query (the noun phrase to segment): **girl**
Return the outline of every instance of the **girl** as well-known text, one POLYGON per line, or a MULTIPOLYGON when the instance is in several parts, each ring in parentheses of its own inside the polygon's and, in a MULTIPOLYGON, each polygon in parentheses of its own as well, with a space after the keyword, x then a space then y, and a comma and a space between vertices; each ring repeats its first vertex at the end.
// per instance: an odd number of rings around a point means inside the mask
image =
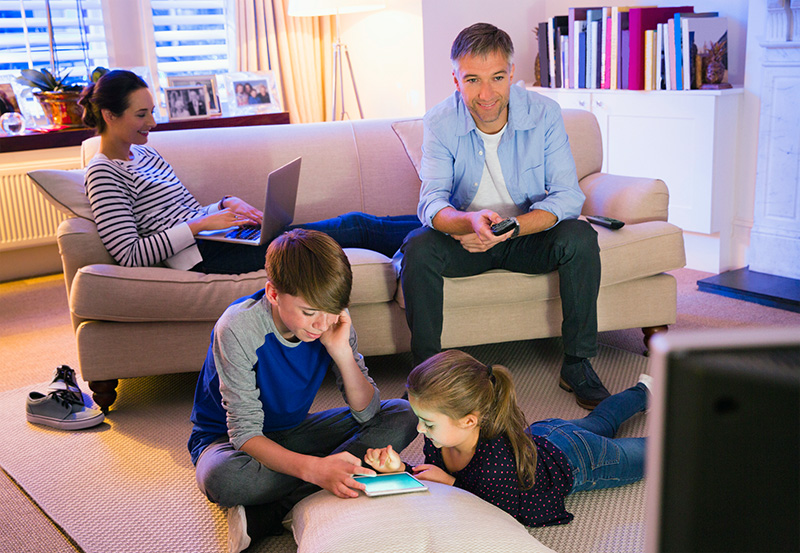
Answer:
MULTIPOLYGON (((407 379, 409 401, 419 420, 417 430, 424 435, 425 464, 409 468, 420 479, 458 486, 505 510, 526 526, 541 526, 569 523, 573 517, 564 507, 564 496, 577 491, 614 487, 634 482, 643 477, 645 438, 613 439, 621 423, 646 408, 649 376, 643 374, 638 384, 604 400, 586 418, 575 420, 547 419, 527 427, 524 415, 518 406, 511 376, 506 368, 498 365, 486 366, 467 354, 457 350, 448 350, 432 357, 414 369, 407 379)), ((379 472, 410 470, 391 447, 368 450, 365 461, 379 472)))
MULTIPOLYGON (((202 230, 212 230, 244 225, 261 225, 262 212, 236 196, 226 196, 211 205, 202 206, 183 185, 167 162, 153 148, 146 146, 149 132, 157 126, 153 116, 154 103, 146 84, 135 72, 114 69, 83 90, 79 103, 84 107, 83 121, 87 126, 96 128, 100 138, 99 152, 89 163, 86 172, 86 190, 101 239, 109 252, 121 266, 151 266, 163 263, 172 268, 210 273, 241 273, 263 269, 267 244, 260 247, 196 240, 195 235, 202 230)), ((391 257, 409 231, 421 225, 416 216, 381 217, 355 212, 331 219, 297 226, 326 232, 344 247, 361 247, 375 250, 391 257)))

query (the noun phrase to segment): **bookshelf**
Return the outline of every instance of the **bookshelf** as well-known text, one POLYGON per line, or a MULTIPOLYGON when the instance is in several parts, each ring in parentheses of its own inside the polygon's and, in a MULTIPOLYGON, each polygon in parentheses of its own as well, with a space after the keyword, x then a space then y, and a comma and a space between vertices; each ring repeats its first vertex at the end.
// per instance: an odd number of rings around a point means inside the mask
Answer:
POLYGON ((687 266, 716 273, 727 260, 720 258, 719 237, 730 235, 733 217, 738 116, 744 89, 665 91, 559 89, 527 87, 556 101, 565 109, 584 109, 596 114, 601 131, 603 143, 603 171, 619 175, 653 177, 664 180, 670 191, 669 221, 686 231, 698 234, 695 241, 706 242, 693 252, 689 250, 691 239, 687 240, 687 266))

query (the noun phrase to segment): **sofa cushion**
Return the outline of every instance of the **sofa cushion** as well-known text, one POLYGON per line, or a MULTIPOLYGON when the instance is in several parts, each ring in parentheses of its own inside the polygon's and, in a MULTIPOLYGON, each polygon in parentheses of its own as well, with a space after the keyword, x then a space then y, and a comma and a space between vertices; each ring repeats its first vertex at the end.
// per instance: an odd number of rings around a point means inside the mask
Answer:
POLYGON ((421 166, 422 154, 423 130, 423 119, 412 119, 414 120, 397 121, 392 124, 392 128, 400 139, 410 160, 419 174, 421 166))
MULTIPOLYGON (((131 268, 108 264, 95 264, 80 268, 73 282, 70 297, 70 307, 73 314, 78 318, 123 322, 196 321, 215 321, 234 300, 254 293, 264 286, 267 274, 263 270, 237 275, 213 275, 163 268, 131 268)), ((390 302, 396 295, 397 275, 390 259, 369 249, 346 249, 353 271, 353 291, 351 295, 351 305, 390 302)))
POLYGON ((289 515, 298 553, 372 553, 378 551, 455 553, 467 551, 484 551, 496 553, 555 553, 528 533, 525 527, 508 514, 497 507, 460 488, 428 481, 429 492, 377 497, 360 496, 352 499, 341 499, 326 491, 317 492, 298 503, 289 515))
POLYGON ((69 214, 89 220, 94 220, 89 201, 86 195, 84 186, 85 176, 84 170, 79 169, 75 170, 36 170, 26 173, 38 188, 56 207, 69 214))
MULTIPOLYGON (((683 267, 685 263, 682 233, 679 228, 666 222, 656 221, 625 226, 616 231, 596 226, 601 254, 601 287, 629 281, 683 267)), ((530 301, 540 301, 559 297, 558 274, 554 272, 544 275, 529 275, 501 270, 495 270, 474 276, 445 279, 444 292, 445 302, 448 309, 457 309, 463 307, 489 306, 530 301)), ((401 287, 398 287, 398 301, 405 308, 401 287)))

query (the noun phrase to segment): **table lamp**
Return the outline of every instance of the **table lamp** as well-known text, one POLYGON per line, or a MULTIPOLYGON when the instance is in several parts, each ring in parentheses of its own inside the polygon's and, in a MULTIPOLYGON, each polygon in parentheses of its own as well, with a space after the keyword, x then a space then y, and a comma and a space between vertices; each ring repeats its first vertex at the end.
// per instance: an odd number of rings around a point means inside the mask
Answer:
POLYGON ((335 39, 333 45, 333 100, 332 119, 337 120, 337 104, 340 105, 340 112, 339 119, 343 120, 346 113, 344 99, 342 51, 345 56, 360 117, 363 119, 363 113, 347 46, 341 42, 339 20, 340 14, 345 14, 377 10, 385 8, 385 3, 378 0, 289 0, 288 14, 294 17, 335 15, 335 39))

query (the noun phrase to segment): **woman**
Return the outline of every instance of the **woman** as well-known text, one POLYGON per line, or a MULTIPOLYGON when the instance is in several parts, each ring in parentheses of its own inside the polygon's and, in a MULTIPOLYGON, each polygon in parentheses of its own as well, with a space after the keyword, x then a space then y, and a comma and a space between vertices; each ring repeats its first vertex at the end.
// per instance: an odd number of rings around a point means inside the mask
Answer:
MULTIPOLYGON (((263 269, 267 243, 259 247, 198 240, 195 235, 202 230, 215 230, 241 225, 261 225, 262 212, 236 196, 225 196, 214 204, 202 206, 177 178, 168 162, 154 149, 146 145, 149 133, 156 125, 153 115, 154 103, 146 84, 140 77, 129 71, 115 69, 84 89, 80 101, 84 109, 83 121, 87 126, 96 128, 100 137, 100 148, 86 169, 86 190, 101 239, 109 252, 121 266, 151 266, 163 263, 172 268, 210 273, 234 274, 263 269)), ((344 247, 364 247, 392 256, 408 232, 421 225, 415 216, 379 217, 361 213, 350 213, 336 218, 297 226, 327 232, 344 247)))

